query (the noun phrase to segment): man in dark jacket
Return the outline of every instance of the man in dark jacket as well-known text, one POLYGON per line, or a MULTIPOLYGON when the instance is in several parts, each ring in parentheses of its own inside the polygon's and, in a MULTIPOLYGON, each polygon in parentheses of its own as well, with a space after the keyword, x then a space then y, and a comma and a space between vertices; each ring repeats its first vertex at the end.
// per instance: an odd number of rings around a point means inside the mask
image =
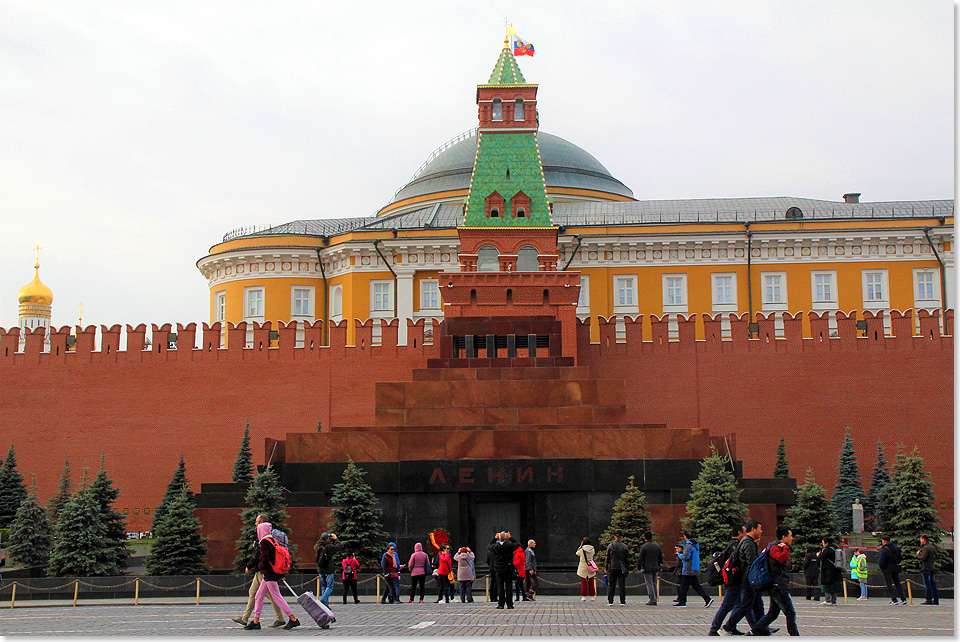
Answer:
POLYGON ((814 546, 807 546, 805 556, 802 563, 806 587, 806 600, 820 600, 820 591, 819 564, 818 555, 819 549, 814 546))
MULTIPOLYGON (((495 561, 495 555, 492 549, 487 552, 487 561, 490 578, 490 590, 489 601, 493 602, 498 601, 499 589, 499 584, 496 572, 495 561)), ((498 541, 499 533, 495 533, 494 537, 491 543, 498 541)))
POLYGON ((643 536, 644 540, 639 552, 638 559, 638 568, 645 582, 648 595, 648 602, 644 605, 657 605, 658 600, 657 585, 657 577, 660 570, 663 565, 663 555, 662 548, 656 542, 652 541, 653 535, 651 531, 646 531, 643 536))
POLYGON ((891 597, 891 605, 906 605, 899 576, 902 554, 899 548, 895 544, 891 542, 889 535, 885 535, 880 538, 882 544, 879 555, 878 565, 883 575, 887 589, 891 597))
POLYGON ((320 539, 315 545, 316 561, 321 593, 318 599, 329 607, 329 598, 334 588, 336 562, 335 555, 341 550, 341 546, 335 534, 323 532, 320 539))
POLYGON ((514 565, 513 564, 514 554, 518 547, 518 543, 509 532, 501 532, 491 543, 488 549, 494 554, 494 567, 496 571, 498 584, 498 604, 497 609, 503 609, 506 604, 506 609, 513 609, 513 585, 514 581, 513 574, 514 565))
POLYGON ((921 572, 925 590, 925 601, 921 604, 928 605, 939 605, 939 594, 934 575, 935 571, 936 549, 930 541, 928 535, 920 535, 921 549, 916 553, 921 565, 921 572))
POLYGON ((770 591, 770 604, 769 611, 754 625, 753 635, 767 635, 768 626, 783 612, 786 622, 787 630, 791 636, 799 636, 796 621, 796 612, 790 594, 791 575, 790 570, 790 546, 793 542, 793 533, 787 526, 781 525, 777 527, 777 541, 771 543, 767 548, 769 569, 773 580, 773 585, 770 591))
MULTIPOLYGON (((756 629, 756 623, 763 615, 763 603, 760 594, 749 585, 748 574, 750 566, 759 554, 758 544, 762 535, 762 524, 757 520, 753 519, 748 521, 746 527, 747 531, 745 536, 739 542, 736 554, 736 561, 739 571, 733 579, 740 587, 740 597, 738 605, 733 611, 723 629, 732 636, 737 634, 736 624, 745 617, 752 629, 756 629)), ((768 629, 771 633, 778 629, 768 629)))
MULTIPOLYGON (((723 599, 712 621, 708 635, 713 636, 719 636, 719 631, 727 614, 731 612, 737 606, 740 596, 740 582, 737 583, 727 584, 724 589, 723 599)), ((741 523, 733 528, 732 538, 722 553, 719 562, 721 565, 731 556, 735 554, 739 545, 740 541, 744 536, 746 532, 746 526, 741 523)))
POLYGON ((619 586, 620 605, 625 606, 626 591, 625 584, 629 566, 629 550, 621 540, 623 535, 618 532, 613 534, 614 540, 607 548, 606 563, 606 570, 608 577, 608 605, 613 605, 615 587, 619 586))

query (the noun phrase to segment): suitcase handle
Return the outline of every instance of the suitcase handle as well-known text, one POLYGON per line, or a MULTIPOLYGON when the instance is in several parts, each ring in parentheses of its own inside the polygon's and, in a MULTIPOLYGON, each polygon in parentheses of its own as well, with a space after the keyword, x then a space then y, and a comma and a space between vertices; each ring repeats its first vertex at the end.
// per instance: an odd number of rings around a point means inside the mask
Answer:
POLYGON ((297 594, 287 582, 284 578, 283 582, 293 595, 295 599, 298 599, 299 597, 297 594))

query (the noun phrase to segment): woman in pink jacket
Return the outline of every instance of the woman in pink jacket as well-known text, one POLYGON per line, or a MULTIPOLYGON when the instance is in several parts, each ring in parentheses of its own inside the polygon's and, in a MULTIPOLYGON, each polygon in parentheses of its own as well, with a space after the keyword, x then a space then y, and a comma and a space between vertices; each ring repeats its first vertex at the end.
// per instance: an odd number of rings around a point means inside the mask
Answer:
POLYGON ((422 543, 416 543, 414 552, 409 559, 407 567, 410 571, 411 579, 411 592, 409 602, 413 603, 417 587, 419 586, 419 602, 422 603, 424 599, 425 589, 425 580, 427 575, 432 573, 429 562, 429 557, 423 550, 422 543))

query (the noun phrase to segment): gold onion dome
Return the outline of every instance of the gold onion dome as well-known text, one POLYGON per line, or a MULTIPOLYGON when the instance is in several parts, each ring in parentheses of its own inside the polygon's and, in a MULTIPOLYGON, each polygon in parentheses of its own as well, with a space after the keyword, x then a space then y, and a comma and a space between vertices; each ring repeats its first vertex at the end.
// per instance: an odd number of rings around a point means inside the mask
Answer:
POLYGON ((51 289, 41 282, 39 275, 39 263, 35 263, 35 275, 31 282, 21 288, 18 294, 18 300, 21 305, 37 305, 52 306, 53 298, 53 294, 51 289))

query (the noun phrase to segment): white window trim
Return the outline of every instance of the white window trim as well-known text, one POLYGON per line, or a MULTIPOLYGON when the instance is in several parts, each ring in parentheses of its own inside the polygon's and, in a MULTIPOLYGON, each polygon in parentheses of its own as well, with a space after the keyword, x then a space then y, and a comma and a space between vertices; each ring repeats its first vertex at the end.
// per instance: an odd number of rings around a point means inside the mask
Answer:
POLYGON ((394 318, 394 313, 393 306, 395 294, 393 280, 371 280, 369 287, 369 304, 370 318, 394 318), (387 285, 387 290, 389 298, 388 305, 383 309, 375 309, 376 291, 376 285, 383 285, 387 285))
POLYGON ((580 281, 580 296, 576 310, 576 314, 579 316, 589 316, 590 312, 590 294, 589 283, 590 279, 589 275, 581 274, 580 281), (584 305, 580 305, 580 301, 584 301, 584 305))
POLYGON ((922 309, 931 309, 941 307, 941 290, 939 269, 933 268, 915 268, 913 271, 913 280, 915 308, 922 309), (921 274, 931 274, 933 277, 932 282, 933 294, 933 298, 921 298, 918 277, 921 274))
POLYGON ((614 314, 639 314, 638 291, 638 278, 636 274, 619 274, 613 276, 613 310, 614 314), (619 283, 627 279, 631 284, 630 289, 632 293, 633 304, 618 305, 618 297, 619 283))
POLYGON ((811 302, 812 310, 818 311, 829 310, 838 310, 838 283, 836 270, 815 270, 811 272, 811 302), (831 283, 831 298, 826 300, 817 300, 817 276, 826 275, 830 277, 831 283))
POLYGON ((721 338, 731 338, 731 325, 729 317, 729 313, 739 313, 738 306, 737 274, 733 272, 711 273, 711 295, 712 311, 714 315, 721 314, 720 322, 721 324, 721 338), (719 303, 717 299, 717 280, 720 278, 730 278, 731 303, 719 303))
POLYGON ((680 313, 687 314, 688 308, 687 275, 684 273, 667 273, 662 275, 662 286, 663 312, 666 313, 676 314, 680 313), (680 279, 680 289, 681 303, 668 303, 667 291, 668 293, 667 285, 668 279, 680 279))
POLYGON ((214 323, 219 322, 223 323, 225 321, 226 295, 226 290, 221 290, 214 293, 214 323))
POLYGON ((862 269, 862 284, 863 306, 865 310, 874 310, 889 309, 890 305, 889 300, 890 293, 887 269, 883 268, 879 269, 862 269), (867 274, 882 274, 881 285, 884 297, 880 299, 868 300, 867 274))
POLYGON ((290 289, 290 316, 291 320, 298 320, 311 321, 315 320, 316 299, 315 294, 315 286, 311 285, 292 285, 290 289), (296 290, 307 290, 309 294, 308 314, 295 314, 295 305, 296 299, 295 294, 296 290))
POLYGON ((763 312, 784 312, 788 311, 788 299, 787 276, 785 271, 766 271, 761 273, 760 278, 761 302, 763 312), (772 302, 767 300, 766 279, 769 276, 779 276, 781 281, 781 288, 782 300, 779 302, 772 302))
POLYGON ((423 316, 437 316, 438 314, 442 314, 442 297, 440 293, 439 283, 439 279, 422 279, 419 283, 420 304, 418 313, 423 316), (437 295, 437 307, 424 307, 424 296, 426 292, 425 287, 426 284, 435 284, 437 287, 436 291, 437 295))
POLYGON ((262 322, 265 317, 265 309, 266 305, 265 296, 265 288, 262 286, 246 286, 243 291, 243 319, 246 321, 253 321, 262 322), (262 294, 260 298, 261 306, 261 314, 257 315, 253 315, 249 314, 250 308, 250 297, 252 293, 258 291, 262 294))
POLYGON ((336 284, 329 287, 328 298, 328 313, 334 322, 338 322, 342 320, 343 310, 343 288, 342 284, 336 284), (336 314, 333 305, 335 298, 335 293, 340 292, 340 309, 336 314))

